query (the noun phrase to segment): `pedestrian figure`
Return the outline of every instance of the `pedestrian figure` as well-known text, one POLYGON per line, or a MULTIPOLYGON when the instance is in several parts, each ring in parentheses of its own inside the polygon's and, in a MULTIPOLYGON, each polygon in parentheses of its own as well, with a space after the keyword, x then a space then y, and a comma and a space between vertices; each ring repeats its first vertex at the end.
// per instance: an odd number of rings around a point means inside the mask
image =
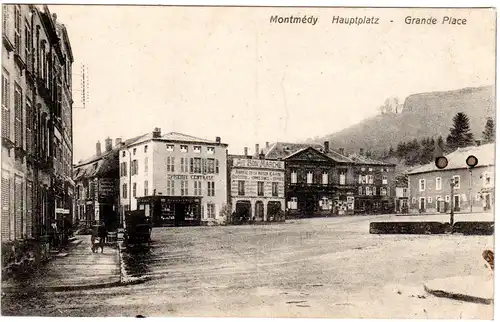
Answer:
POLYGON ((101 249, 101 253, 103 253, 104 244, 107 236, 107 231, 105 225, 100 225, 99 228, 98 232, 99 238, 99 246, 101 249))
POLYGON ((91 249, 94 254, 97 250, 97 248, 98 228, 100 226, 95 225, 92 227, 91 240, 91 249))

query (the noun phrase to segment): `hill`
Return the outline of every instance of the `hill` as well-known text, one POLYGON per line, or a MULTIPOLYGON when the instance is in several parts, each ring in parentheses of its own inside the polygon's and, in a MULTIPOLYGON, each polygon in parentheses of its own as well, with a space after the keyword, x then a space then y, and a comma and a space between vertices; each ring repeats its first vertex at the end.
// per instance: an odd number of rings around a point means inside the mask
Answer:
POLYGON ((402 112, 398 114, 390 114, 380 115, 365 120, 355 125, 338 132, 317 139, 317 142, 329 141, 332 148, 344 148, 346 152, 351 153, 358 152, 360 148, 372 151, 383 151, 391 146, 395 149, 399 142, 432 136, 437 137, 441 135, 445 141, 452 124, 452 117, 459 112, 463 112, 469 116, 471 129, 476 138, 480 139, 487 117, 495 117, 495 90, 493 86, 485 86, 486 87, 466 88, 449 91, 413 94, 406 98, 402 112))

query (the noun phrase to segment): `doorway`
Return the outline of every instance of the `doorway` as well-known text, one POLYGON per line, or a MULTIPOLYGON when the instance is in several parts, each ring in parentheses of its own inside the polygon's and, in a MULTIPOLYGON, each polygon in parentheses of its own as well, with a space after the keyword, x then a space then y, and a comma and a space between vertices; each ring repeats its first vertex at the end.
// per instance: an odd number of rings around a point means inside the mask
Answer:
POLYGON ((488 192, 488 194, 485 194, 484 197, 485 201, 484 210, 491 210, 491 196, 488 192))
POLYGON ((426 211, 425 210, 425 201, 426 201, 425 197, 421 197, 420 199, 419 210, 422 212, 426 211))
POLYGON ((460 195, 454 195, 454 211, 459 211, 460 209, 460 195))
POLYGON ((262 221, 264 218, 264 205, 262 201, 257 201, 255 204, 255 220, 262 221))

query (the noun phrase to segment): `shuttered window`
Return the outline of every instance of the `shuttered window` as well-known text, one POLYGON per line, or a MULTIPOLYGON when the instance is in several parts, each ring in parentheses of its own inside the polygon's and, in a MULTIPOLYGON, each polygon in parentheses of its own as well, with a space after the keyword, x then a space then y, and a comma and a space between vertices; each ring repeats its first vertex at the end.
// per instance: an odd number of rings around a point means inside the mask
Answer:
POLYGON ((14 234, 14 238, 21 238, 23 231, 22 232, 23 222, 24 205, 23 196, 23 187, 22 178, 15 176, 14 196, 15 214, 13 221, 15 229, 14 234))
POLYGON ((14 109, 15 107, 15 143, 16 147, 23 147, 23 122, 22 95, 22 89, 18 86, 20 85, 15 84, 14 109))
POLYGON ((9 76, 5 71, 2 75, 2 96, 1 100, 2 104, 2 137, 6 138, 10 138, 10 123, 11 125, 10 116, 10 85, 9 76))
POLYGON ((10 180, 7 174, 2 174, 1 189, 1 205, 2 209, 1 214, 1 232, 2 240, 8 240, 10 237, 10 180))

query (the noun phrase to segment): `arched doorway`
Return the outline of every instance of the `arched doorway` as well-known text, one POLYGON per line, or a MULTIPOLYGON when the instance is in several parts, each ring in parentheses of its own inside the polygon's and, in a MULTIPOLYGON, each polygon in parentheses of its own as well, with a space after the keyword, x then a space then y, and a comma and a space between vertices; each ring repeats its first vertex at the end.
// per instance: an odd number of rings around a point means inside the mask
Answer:
POLYGON ((255 220, 258 221, 262 221, 264 218, 264 205, 262 201, 256 201, 255 206, 255 220))

